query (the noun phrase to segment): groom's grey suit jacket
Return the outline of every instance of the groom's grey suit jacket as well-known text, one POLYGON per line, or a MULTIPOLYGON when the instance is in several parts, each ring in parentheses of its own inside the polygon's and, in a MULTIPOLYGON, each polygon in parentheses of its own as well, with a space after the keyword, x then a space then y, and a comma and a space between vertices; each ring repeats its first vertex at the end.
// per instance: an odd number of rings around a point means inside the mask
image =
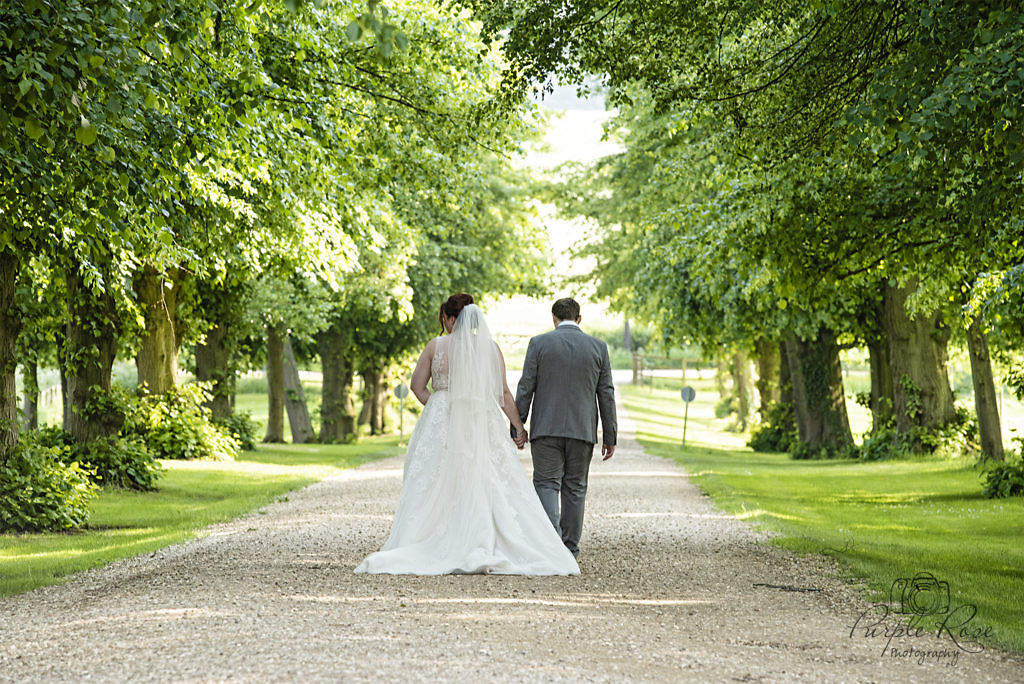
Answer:
POLYGON ((533 405, 533 416, 530 423, 530 441, 542 437, 561 437, 581 440, 593 444, 597 442, 598 412, 601 416, 603 445, 615 445, 617 434, 615 400, 607 344, 585 333, 576 325, 561 325, 554 330, 531 339, 526 354, 522 376, 518 385, 516 403, 521 419, 525 422, 533 405))

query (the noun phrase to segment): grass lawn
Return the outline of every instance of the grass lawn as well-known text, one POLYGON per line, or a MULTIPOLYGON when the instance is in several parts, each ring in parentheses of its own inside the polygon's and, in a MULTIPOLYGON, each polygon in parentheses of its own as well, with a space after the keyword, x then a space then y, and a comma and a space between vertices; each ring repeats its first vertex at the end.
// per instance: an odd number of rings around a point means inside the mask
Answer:
POLYGON ((59 534, 0 534, 0 597, 61 581, 66 575, 120 559, 146 553, 196 536, 201 529, 211 524, 232 519, 258 508, 289 492, 341 471, 375 459, 401 453, 398 435, 365 439, 354 445, 287 445, 261 446, 256 452, 244 452, 236 462, 190 461, 162 461, 168 470, 158 482, 159 491, 151 493, 104 490, 94 503, 88 529, 82 532, 59 534))
POLYGON ((982 498, 979 476, 969 459, 941 460, 925 458, 895 462, 795 461, 784 454, 756 454, 744 447, 745 436, 724 431, 724 423, 712 417, 717 394, 709 387, 694 383, 699 395, 690 408, 687 447, 681 447, 683 407, 677 390, 622 387, 622 396, 629 415, 636 423, 640 441, 650 453, 675 460, 684 466, 695 483, 725 511, 774 533, 773 542, 799 553, 827 553, 838 560, 850 577, 865 580, 872 600, 887 601, 894 581, 925 571, 948 583, 951 605, 972 604, 978 608, 974 624, 992 626, 993 643, 1022 653, 1024 645, 1024 498, 993 500, 982 498))

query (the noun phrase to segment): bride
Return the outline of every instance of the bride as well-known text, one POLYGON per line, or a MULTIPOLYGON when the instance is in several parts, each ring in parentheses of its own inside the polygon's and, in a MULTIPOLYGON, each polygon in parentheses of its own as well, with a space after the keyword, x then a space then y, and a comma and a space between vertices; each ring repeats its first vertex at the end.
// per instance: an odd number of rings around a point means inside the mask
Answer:
POLYGON ((579 567, 552 525, 518 459, 516 446, 525 443, 526 433, 505 379, 505 365, 499 348, 492 340, 483 315, 469 294, 452 295, 441 307, 438 318, 446 335, 431 340, 421 354, 412 377, 411 389, 425 406, 411 436, 404 466, 403 484, 389 538, 381 550, 365 558, 354 572, 429 575, 456 573, 482 573, 532 575, 579 575, 579 567), (511 439, 503 413, 517 430, 516 443, 511 439))

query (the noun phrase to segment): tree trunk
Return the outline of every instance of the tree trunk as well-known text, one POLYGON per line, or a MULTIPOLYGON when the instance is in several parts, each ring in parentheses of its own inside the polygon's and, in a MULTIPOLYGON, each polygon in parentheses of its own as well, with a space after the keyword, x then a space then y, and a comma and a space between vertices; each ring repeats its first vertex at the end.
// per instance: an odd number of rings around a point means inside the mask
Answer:
POLYGON ((364 403, 360 416, 360 424, 369 423, 371 436, 383 433, 383 406, 381 389, 382 381, 382 370, 373 367, 362 370, 364 384, 363 399, 364 403))
POLYGON ((378 414, 377 422, 378 428, 378 434, 386 434, 389 430, 389 426, 387 422, 387 410, 390 396, 386 373, 382 371, 378 384, 378 397, 376 403, 376 407, 378 414))
POLYGON ((284 330, 280 325, 267 326, 267 370, 268 392, 268 422, 264 442, 270 442, 279 443, 284 441, 284 368, 284 330))
POLYGON ((790 407, 794 406, 792 381, 791 377, 786 338, 784 337, 778 344, 779 368, 779 402, 790 407))
POLYGON ((38 374, 38 364, 34 358, 22 364, 24 377, 24 396, 22 409, 24 424, 26 430, 34 430, 38 428, 38 399, 39 395, 38 374))
POLYGON ((726 374, 729 373, 727 360, 721 351, 715 356, 716 368, 715 381, 720 400, 725 400, 728 396, 728 392, 726 380, 726 374))
POLYGON ((145 325, 136 359, 139 387, 150 394, 162 394, 172 389, 176 383, 178 351, 182 335, 181 325, 178 316, 178 302, 181 285, 181 271, 175 267, 162 274, 150 265, 145 265, 135 277, 134 288, 144 315, 145 325))
POLYGON ((65 350, 66 343, 64 333, 59 329, 55 336, 55 342, 58 368, 60 380, 60 389, 62 412, 62 429, 67 430, 70 423, 70 403, 68 397, 68 388, 69 382, 67 368, 67 362, 65 350))
POLYGON ((4 248, 0 253, 0 463, 5 462, 9 454, 18 443, 18 400, 15 381, 16 367, 16 342, 22 325, 21 314, 16 302, 15 296, 19 267, 18 258, 10 251, 4 248))
POLYGON ((987 338, 982 328, 981 319, 976 317, 967 330, 968 347, 971 364, 976 413, 978 421, 983 456, 995 460, 1004 460, 1004 455, 1000 419, 990 358, 987 338))
POLYGON ((771 404, 779 401, 779 346, 766 338, 758 338, 755 343, 755 351, 758 377, 756 383, 759 399, 759 413, 762 420, 766 419, 768 408, 771 404))
POLYGON ((286 338, 284 342, 284 375, 285 405, 287 410, 293 443, 307 443, 315 440, 315 433, 313 429, 292 346, 290 340, 286 338))
POLYGON ((942 323, 940 314, 910 318, 906 310, 906 299, 917 286, 909 285, 901 288, 886 287, 883 299, 885 336, 889 345, 889 357, 892 373, 895 424, 898 431, 905 434, 918 427, 935 428, 949 424, 955 417, 953 399, 946 368, 949 331, 942 323))
POLYGON ((86 286, 80 273, 72 267, 66 274, 68 309, 64 346, 65 361, 67 368, 67 411, 65 428, 80 445, 95 439, 114 435, 120 428, 125 416, 98 409, 97 404, 111 388, 111 370, 116 354, 118 333, 117 314, 113 299, 107 291, 94 292, 86 286))
POLYGON ((741 351, 733 354, 730 370, 734 381, 734 391, 737 398, 737 427, 741 432, 747 429, 750 410, 750 383, 747 358, 741 351))
POLYGON ((352 392, 354 369, 346 355, 348 338, 339 324, 334 324, 318 336, 319 349, 321 358, 323 382, 322 391, 320 443, 346 442, 355 432, 355 413, 352 392))
POLYGON ((361 372, 360 373, 363 377, 363 385, 360 396, 362 402, 361 405, 357 420, 357 425, 369 425, 372 407, 372 400, 366 386, 365 373, 361 372))
POLYGON ((802 441, 812 453, 825 449, 831 454, 853 445, 853 440, 846 409, 839 352, 834 335, 829 329, 821 328, 815 340, 806 342, 789 333, 786 340, 795 411, 799 435, 802 441))
POLYGON ((872 433, 877 433, 891 422, 893 417, 894 397, 893 381, 888 342, 883 337, 875 337, 868 340, 867 344, 869 355, 870 377, 871 382, 869 408, 872 416, 872 433))
POLYGON ((197 380, 212 383, 212 396, 207 405, 211 412, 213 418, 229 418, 232 414, 231 396, 233 393, 234 373, 229 364, 231 353, 226 343, 227 327, 220 323, 215 323, 213 328, 206 332, 203 340, 195 345, 195 371, 197 380))
POLYGON ((631 330, 628 318, 627 316, 624 320, 624 339, 623 337, 624 349, 628 352, 633 352, 633 347, 631 330))

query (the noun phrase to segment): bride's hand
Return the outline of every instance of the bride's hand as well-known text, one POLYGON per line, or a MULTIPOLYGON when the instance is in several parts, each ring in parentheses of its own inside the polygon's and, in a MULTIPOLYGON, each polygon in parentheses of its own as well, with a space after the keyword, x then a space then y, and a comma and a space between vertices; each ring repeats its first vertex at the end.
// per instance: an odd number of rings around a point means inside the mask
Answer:
POLYGON ((514 441, 519 449, 522 450, 525 446, 528 436, 527 432, 524 426, 520 428, 517 428, 517 435, 514 440, 514 441))

